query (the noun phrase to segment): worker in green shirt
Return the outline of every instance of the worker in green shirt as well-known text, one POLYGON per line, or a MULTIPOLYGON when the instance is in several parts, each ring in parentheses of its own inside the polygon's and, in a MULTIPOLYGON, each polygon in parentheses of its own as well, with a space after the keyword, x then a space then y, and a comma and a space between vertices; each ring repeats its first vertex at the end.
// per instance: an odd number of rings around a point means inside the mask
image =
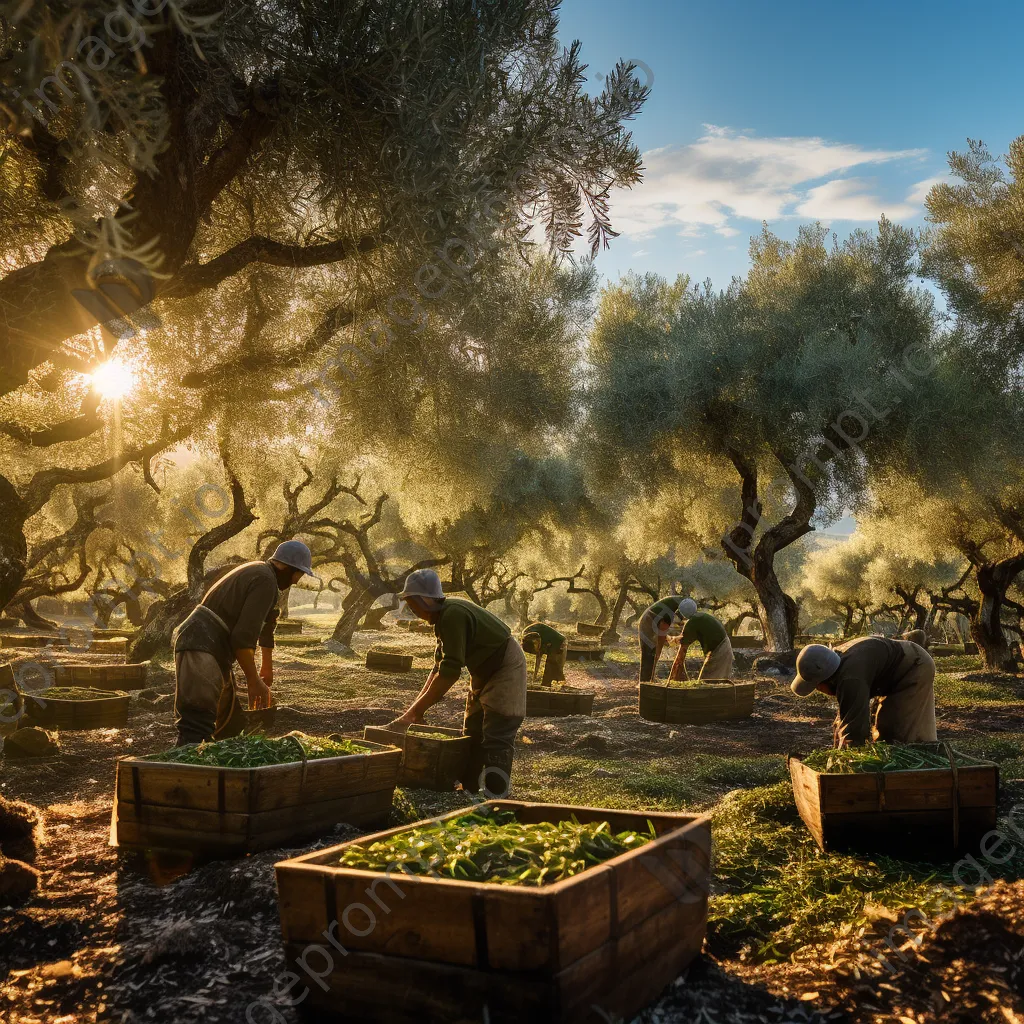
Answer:
POLYGON ((669 641, 678 643, 679 647, 669 675, 670 680, 686 679, 685 658, 689 646, 696 642, 706 657, 697 678, 703 680, 727 680, 733 677, 733 652, 730 639, 723 625, 711 614, 699 611, 696 602, 689 597, 680 602, 679 614, 686 621, 680 636, 669 641))
POLYGON ((649 682, 654 678, 662 650, 667 640, 669 631, 678 618, 678 610, 683 598, 678 596, 670 596, 653 603, 641 616, 638 626, 640 649, 640 682, 649 682))
POLYGON ((510 786, 515 737, 526 713, 527 667, 524 652, 503 620, 470 601, 445 596, 438 574, 429 568, 410 572, 400 596, 415 615, 433 625, 437 641, 435 663, 423 687, 408 710, 389 727, 401 729, 422 722, 426 710, 438 703, 457 681, 465 667, 471 676, 464 721, 464 733, 473 739, 470 778, 463 781, 469 790, 483 789, 489 797, 506 796, 510 786))
POLYGON ((523 633, 521 642, 524 652, 536 655, 534 681, 538 675, 542 656, 545 660, 545 669, 542 681, 542 686, 551 686, 552 681, 565 681, 564 669, 568 642, 563 633, 544 623, 536 622, 529 625, 523 633))

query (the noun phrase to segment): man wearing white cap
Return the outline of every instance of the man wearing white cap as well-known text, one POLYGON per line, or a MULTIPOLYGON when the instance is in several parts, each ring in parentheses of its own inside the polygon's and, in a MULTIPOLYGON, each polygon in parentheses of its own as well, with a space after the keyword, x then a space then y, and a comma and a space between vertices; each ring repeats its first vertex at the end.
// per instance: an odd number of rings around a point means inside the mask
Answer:
POLYGON ((699 611, 696 602, 690 598, 686 598, 679 604, 679 614, 686 622, 680 637, 668 641, 678 643, 679 647, 669 675, 669 680, 686 679, 685 658, 689 646, 694 643, 699 644, 705 657, 698 679, 721 680, 731 679, 733 675, 733 652, 730 639, 722 623, 709 613, 699 611))
POLYGON ((924 648, 910 641, 871 636, 851 640, 833 649, 819 644, 808 645, 801 650, 796 662, 797 676, 790 686, 795 694, 805 697, 817 689, 838 699, 838 714, 833 727, 834 747, 859 746, 873 739, 896 743, 933 742, 937 740, 934 700, 935 663, 924 648), (879 698, 873 729, 870 715, 870 700, 879 698))
POLYGON ((405 714, 391 724, 400 728, 421 722, 427 709, 440 701, 461 675, 463 668, 469 669, 470 681, 463 731, 474 740, 469 780, 463 780, 468 789, 484 788, 488 795, 503 796, 509 791, 515 737, 526 713, 527 669, 525 654, 504 621, 470 601, 445 596, 438 574, 429 568, 411 572, 400 595, 415 615, 433 625, 437 643, 435 663, 420 693, 405 714))
POLYGON ((175 659, 175 716, 178 746, 208 740, 224 730, 235 711, 236 702, 231 669, 235 660, 245 675, 250 709, 270 706, 273 677, 272 657, 279 594, 306 575, 313 576, 310 550, 303 542, 292 540, 281 543, 268 561, 245 562, 232 569, 210 587, 196 607, 171 636, 175 659), (257 672, 254 655, 257 644, 261 649, 261 665, 257 672))

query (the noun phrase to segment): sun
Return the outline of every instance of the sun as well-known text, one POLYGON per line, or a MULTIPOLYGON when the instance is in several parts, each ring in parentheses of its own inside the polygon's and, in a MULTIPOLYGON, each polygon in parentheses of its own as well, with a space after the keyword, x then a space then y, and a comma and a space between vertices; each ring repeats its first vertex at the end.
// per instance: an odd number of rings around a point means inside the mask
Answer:
POLYGON ((110 360, 98 366, 91 376, 92 384, 103 398, 107 399, 116 400, 123 398, 132 392, 135 384, 135 376, 131 369, 124 364, 116 360, 110 360))

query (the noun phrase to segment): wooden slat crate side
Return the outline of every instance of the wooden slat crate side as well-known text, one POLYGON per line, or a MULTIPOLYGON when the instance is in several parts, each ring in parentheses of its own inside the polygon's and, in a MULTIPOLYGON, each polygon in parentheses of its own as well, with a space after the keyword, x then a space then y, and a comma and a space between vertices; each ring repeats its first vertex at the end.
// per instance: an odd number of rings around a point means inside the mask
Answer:
POLYGON ((731 645, 734 650, 741 650, 760 649, 765 647, 765 643, 764 639, 753 636, 730 636, 731 645))
POLYGON ((530 687, 527 691, 527 705, 526 714, 528 717, 533 716, 542 716, 550 714, 551 708, 550 691, 538 689, 530 687))
MULTIPOLYGON (((550 980, 434 963, 426 960, 353 951, 346 956, 335 950, 333 954, 333 972, 322 979, 329 989, 325 993, 317 983, 309 984, 309 1002, 330 1012, 340 1022, 387 1024, 436 1024, 488 1020, 493 1024, 557 1024, 557 990, 550 980)), ((305 946, 288 943, 285 947, 285 959, 292 963, 304 956, 305 946)), ((309 962, 317 972, 328 966, 323 957, 311 954, 309 962)))
POLYGON ((56 684, 82 686, 106 690, 132 690, 143 689, 146 685, 149 662, 126 665, 57 665, 55 674, 56 684))
POLYGON ((301 634, 303 629, 303 623, 297 620, 293 621, 282 620, 278 620, 274 628, 275 635, 281 635, 281 636, 301 634))
POLYGON ((589 1013, 597 1000, 604 1014, 629 1020, 654 1000, 666 986, 676 979, 701 950, 706 932, 706 905, 672 903, 634 927, 621 933, 566 968, 555 978, 563 1020, 597 1021, 589 1013))
POLYGON ((126 726, 131 700, 127 697, 103 697, 93 700, 67 700, 47 698, 45 691, 39 695, 40 701, 30 700, 26 702, 25 721, 31 724, 37 724, 45 728, 56 728, 71 731, 81 731, 106 728, 122 728, 126 726))
POLYGON ((577 622, 576 630, 578 635, 588 637, 601 637, 604 633, 607 627, 601 625, 581 622, 577 622))
MULTIPOLYGON (((909 853, 925 853, 936 849, 950 850, 953 844, 953 815, 951 809, 914 811, 828 814, 823 816, 821 847, 827 850, 842 846, 858 847, 893 852, 906 848, 909 853)), ((967 850, 975 849, 982 835, 997 825, 997 809, 993 806, 984 808, 965 808, 958 815, 959 848, 967 850)))
MULTIPOLYGON (((953 772, 948 769, 842 775, 821 774, 821 811, 826 814, 866 812, 882 810, 899 811, 904 810, 951 809, 953 805, 953 772)), ((996 806, 998 790, 998 767, 993 766, 964 766, 958 770, 958 797, 960 805, 969 807, 996 806)))
MULTIPOLYGON (((371 1020, 385 1024, 417 1024, 488 1019, 496 1024, 520 1024, 525 1021, 595 1024, 604 1018, 595 1013, 595 1006, 630 1020, 682 972, 700 951, 706 927, 700 909, 676 904, 647 920, 641 926, 610 941, 556 973, 483 969, 409 957, 353 950, 344 955, 322 942, 326 955, 310 954, 307 961, 328 987, 327 993, 317 984, 309 984, 309 1000, 345 1020, 371 1020)), ((308 946, 300 942, 286 941, 286 959, 301 962, 308 946)))
POLYGON ((43 648, 47 647, 66 648, 70 645, 67 638, 55 635, 40 635, 16 634, 14 635, 0 635, 0 648, 43 648))
POLYGON ((118 800, 115 819, 118 845, 157 847, 200 851, 209 848, 219 848, 234 852, 257 852, 326 830, 341 822, 362 826, 381 822, 389 815, 393 801, 393 789, 302 805, 257 814, 220 813, 143 805, 139 808, 129 801, 118 800))
POLYGON ((389 748, 349 756, 311 760, 307 762, 304 776, 302 763, 296 763, 254 769, 255 774, 251 808, 253 812, 265 811, 309 801, 376 791, 396 785, 402 754, 401 749, 389 748))
POLYGON ((799 758, 790 756, 788 761, 794 792, 794 798, 799 815, 820 847, 824 850, 823 820, 822 822, 820 776, 804 764, 799 758))
POLYGON ((121 759, 116 764, 116 791, 119 799, 166 807, 246 813, 250 811, 250 776, 262 769, 223 769, 201 766, 164 764, 133 759, 121 759))
POLYGON ((670 833, 614 863, 615 916, 619 931, 629 930, 672 903, 680 902, 706 907, 710 883, 710 862, 711 840, 710 825, 706 818, 681 830, 670 833))
POLYGON ((412 670, 414 659, 412 655, 397 654, 392 652, 376 651, 372 649, 366 653, 365 664, 367 668, 382 671, 404 672, 412 670))
POLYGON ((484 928, 483 905, 478 910, 475 902, 483 899, 482 886, 466 885, 421 877, 405 877, 394 871, 389 877, 379 873, 340 871, 324 876, 324 884, 329 887, 333 884, 334 900, 324 913, 339 922, 340 941, 349 949, 426 959, 467 966, 476 965, 481 944, 477 933, 484 928), (366 910, 374 915, 375 926, 364 935, 370 923, 366 910), (346 910, 353 908, 346 921, 346 910))

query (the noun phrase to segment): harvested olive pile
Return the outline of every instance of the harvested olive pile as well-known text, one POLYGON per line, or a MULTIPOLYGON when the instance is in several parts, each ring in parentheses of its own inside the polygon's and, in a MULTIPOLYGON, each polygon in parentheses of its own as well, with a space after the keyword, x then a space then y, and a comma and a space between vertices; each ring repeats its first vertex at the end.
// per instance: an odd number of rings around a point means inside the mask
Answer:
POLYGON ((430 874, 445 878, 508 885, 540 886, 563 880, 625 852, 640 847, 656 837, 652 824, 648 823, 648 831, 612 833, 608 822, 581 824, 575 818, 557 823, 522 824, 512 812, 481 810, 421 828, 415 828, 365 846, 350 846, 338 860, 340 866, 376 871, 396 868, 410 874, 430 874))
POLYGON ((283 737, 270 739, 262 735, 253 734, 181 747, 158 754, 148 756, 145 760, 219 767, 253 768, 294 762, 306 759, 311 760, 365 753, 370 749, 353 740, 309 736, 301 733, 291 733, 283 737))
POLYGON ((459 739, 460 737, 445 733, 415 730, 408 732, 407 735, 412 738, 423 739, 446 740, 459 739))
POLYGON ((36 695, 41 700, 53 699, 58 700, 93 700, 113 698, 125 695, 119 691, 104 691, 80 687, 52 687, 36 695))
MULTIPOLYGON (((899 771, 950 767, 950 761, 944 752, 925 748, 878 742, 861 747, 838 749, 824 749, 813 752, 802 760, 806 765, 816 771, 833 774, 843 774, 899 771)), ((954 750, 953 755, 957 766, 970 766, 982 763, 954 750)))

